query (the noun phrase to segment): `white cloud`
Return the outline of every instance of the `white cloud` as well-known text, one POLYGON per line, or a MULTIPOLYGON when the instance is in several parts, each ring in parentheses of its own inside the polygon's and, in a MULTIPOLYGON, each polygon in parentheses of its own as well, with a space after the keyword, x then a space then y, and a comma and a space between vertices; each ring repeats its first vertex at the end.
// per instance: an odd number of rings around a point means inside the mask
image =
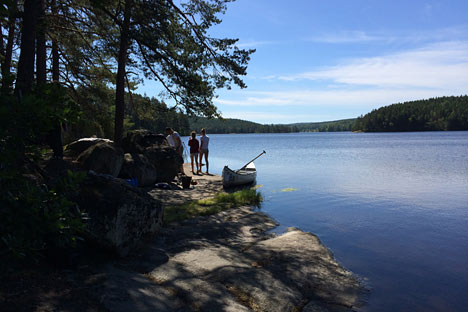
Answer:
POLYGON ((274 89, 279 83, 267 84, 264 89, 252 90, 244 90, 232 93, 227 97, 216 99, 215 104, 224 112, 226 117, 266 122, 285 123, 299 121, 308 121, 331 120, 352 117, 379 107, 396 103, 435 97, 468 94, 468 41, 455 41, 428 45, 422 48, 381 56, 355 59, 339 65, 330 66, 319 70, 274 78, 268 77, 272 80, 281 80, 281 89, 274 89), (231 112, 238 109, 243 111, 231 112))
POLYGON ((279 97, 276 93, 272 92, 267 92, 261 91, 257 92, 246 92, 243 94, 248 96, 246 97, 241 96, 241 99, 229 100, 223 99, 219 99, 215 100, 215 104, 219 105, 219 104, 223 105, 234 106, 281 106, 285 105, 290 104, 292 99, 288 97, 289 98, 283 97, 279 97))
POLYGON ((279 79, 291 81, 304 79, 311 80, 326 80, 347 85, 401 88, 426 88, 442 90, 455 90, 459 92, 466 92, 468 84, 468 42, 448 42, 429 45, 420 49, 383 56, 357 59, 348 63, 327 68, 320 70, 279 77, 279 79))
POLYGON ((338 32, 322 34, 306 39, 306 41, 310 41, 314 42, 335 44, 348 43, 367 42, 374 41, 387 40, 387 38, 380 36, 376 35, 372 35, 366 32, 362 31, 338 31, 338 32))
POLYGON ((261 41, 251 40, 249 41, 241 41, 236 44, 237 47, 242 48, 257 48, 260 46, 275 44, 279 43, 275 41, 261 41))
POLYGON ((251 112, 226 112, 222 114, 224 118, 232 118, 253 121, 260 123, 293 123, 298 121, 317 120, 330 120, 334 118, 329 115, 307 114, 291 114, 277 113, 265 112, 253 111, 251 112))
POLYGON ((403 33, 395 32, 351 30, 346 30, 317 34, 303 40, 317 43, 340 44, 346 44, 359 43, 357 44, 370 43, 374 44, 376 43, 387 44, 391 43, 406 44, 411 44, 428 42, 464 40, 468 39, 468 25, 459 25, 450 27, 420 31, 406 32, 403 33))
MULTIPOLYGON (((449 95, 460 95, 461 93, 440 92, 439 90, 419 89, 398 89, 387 88, 383 89, 362 89, 354 90, 344 89, 338 90, 334 89, 322 90, 306 90, 272 91, 254 91, 244 92, 233 100, 221 99, 216 99, 215 104, 221 107, 228 107, 232 106, 250 108, 261 107, 264 109, 284 108, 288 107, 331 108, 347 108, 351 107, 356 108, 370 109, 399 102, 449 95)), ((289 112, 284 113, 289 115, 289 112)))

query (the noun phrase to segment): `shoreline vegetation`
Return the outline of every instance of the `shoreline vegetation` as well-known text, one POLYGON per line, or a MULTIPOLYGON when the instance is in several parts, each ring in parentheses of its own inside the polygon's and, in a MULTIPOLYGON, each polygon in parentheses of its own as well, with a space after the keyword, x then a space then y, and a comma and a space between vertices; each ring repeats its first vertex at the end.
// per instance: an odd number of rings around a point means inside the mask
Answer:
POLYGON ((249 206, 260 207, 261 203, 263 199, 260 193, 254 189, 244 189, 231 193, 221 192, 212 197, 196 200, 187 203, 176 205, 170 205, 165 207, 164 218, 164 225, 168 225, 173 222, 177 222, 200 216, 206 216, 215 214, 225 210, 232 209, 247 205, 249 206))

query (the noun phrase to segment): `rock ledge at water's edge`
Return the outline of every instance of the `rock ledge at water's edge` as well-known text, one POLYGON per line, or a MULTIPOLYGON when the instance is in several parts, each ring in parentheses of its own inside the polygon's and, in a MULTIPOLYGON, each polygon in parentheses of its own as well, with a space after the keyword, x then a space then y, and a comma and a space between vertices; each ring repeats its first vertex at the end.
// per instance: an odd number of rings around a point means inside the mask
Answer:
MULTIPOLYGON (((265 214, 250 207, 242 207, 225 211, 215 215, 188 220, 161 228, 157 235, 148 235, 161 219, 159 215, 143 217, 149 222, 142 223, 132 217, 138 215, 140 205, 133 207, 133 195, 126 199, 116 196, 115 200, 127 207, 125 216, 114 218, 120 228, 134 228, 132 237, 116 236, 117 247, 129 254, 123 258, 106 258, 99 261, 99 254, 90 250, 85 261, 72 269, 43 268, 29 272, 13 272, 3 279, 5 287, 0 287, 0 311, 180 311, 347 311, 359 309, 364 288, 357 277, 339 265, 330 252, 315 235, 291 227, 285 234, 277 236, 269 232, 278 224, 265 214), (141 241, 140 249, 129 248, 128 239, 141 241)), ((96 185, 107 184, 101 179, 109 179, 115 182, 114 191, 123 194, 132 194, 151 206, 152 201, 162 204, 156 211, 162 211, 163 206, 213 196, 222 189, 221 177, 213 175, 193 176, 197 184, 189 189, 182 189, 174 185, 172 190, 138 189, 117 181, 110 176, 97 175, 89 184, 89 194, 96 185)), ((104 233, 118 233, 105 230, 113 224, 108 222, 102 233, 103 245, 107 245, 108 237, 104 233)), ((146 208, 141 212, 154 211, 146 208)))
MULTIPOLYGON (((108 265, 105 270, 105 282, 96 294, 103 305, 111 311, 314 311, 349 311, 362 305, 361 296, 363 288, 356 276, 339 265, 330 252, 315 235, 291 227, 285 234, 277 236, 267 232, 278 225, 270 217, 249 207, 242 207, 222 212, 213 216, 201 217, 173 224, 163 229, 158 236, 146 248, 114 265, 108 265)), ((202 181, 203 177, 194 176, 203 185, 216 182, 220 177, 210 176, 211 182, 202 181)), ((200 191, 195 187, 186 191, 194 195, 200 191)), ((157 193, 149 193, 158 198, 157 193)))

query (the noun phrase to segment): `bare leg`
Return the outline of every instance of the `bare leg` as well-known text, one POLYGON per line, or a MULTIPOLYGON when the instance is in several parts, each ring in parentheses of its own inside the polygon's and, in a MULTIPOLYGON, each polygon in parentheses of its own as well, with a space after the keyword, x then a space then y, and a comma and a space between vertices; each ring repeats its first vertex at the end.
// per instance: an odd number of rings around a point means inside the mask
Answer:
POLYGON ((207 175, 209 173, 209 169, 208 154, 209 153, 207 150, 206 152, 204 152, 205 156, 206 170, 207 175))
POLYGON ((202 170, 202 158, 203 154, 200 150, 199 157, 199 167, 200 165, 199 169, 200 167, 200 173, 202 170))
POLYGON ((192 156, 195 160, 196 165, 197 173, 199 172, 199 167, 198 156, 197 154, 193 154, 193 156, 192 156))
POLYGON ((192 173, 195 174, 194 169, 194 159, 196 155, 192 154, 190 154, 191 159, 191 163, 192 173))

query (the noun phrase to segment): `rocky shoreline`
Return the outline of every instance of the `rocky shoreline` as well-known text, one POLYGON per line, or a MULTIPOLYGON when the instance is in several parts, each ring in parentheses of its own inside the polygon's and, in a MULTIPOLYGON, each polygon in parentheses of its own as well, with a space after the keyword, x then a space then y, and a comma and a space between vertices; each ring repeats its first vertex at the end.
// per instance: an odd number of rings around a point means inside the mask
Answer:
MULTIPOLYGON (((362 289, 358 278, 338 264, 331 253, 315 235, 293 228, 278 236, 268 232, 278 224, 265 214, 247 207, 241 207, 210 216, 191 219, 163 228, 157 237, 138 253, 106 266, 99 275, 101 286, 95 289, 94 294, 105 308, 111 311, 317 311, 349 311, 361 305, 360 297, 362 289)), ((219 176, 194 176, 198 186, 188 190, 175 190, 173 194, 183 192, 191 194, 188 198, 196 198, 200 192, 205 192, 208 184, 220 185, 219 176)), ((156 190, 149 193, 160 199, 156 190)), ((217 188, 213 186, 213 194, 217 188)))
MULTIPOLYGON (((337 263, 332 254, 315 235, 293 228, 278 236, 269 232, 279 224, 264 213, 247 206, 228 210, 211 216, 190 219, 161 228, 157 234, 146 238, 144 247, 137 249, 126 247, 127 238, 112 238, 112 244, 125 251, 126 257, 86 261, 73 269, 43 269, 32 272, 13 272, 4 279, 5 283, 0 289, 0 302, 5 311, 305 311, 348 311, 358 309, 362 304, 363 287, 357 277, 337 263)), ((174 185, 168 190, 149 188, 137 190, 140 197, 149 196, 162 207, 213 196, 222 190, 221 177, 214 175, 194 175, 195 185, 186 190, 174 185)), ((132 226, 127 217, 116 217, 120 228, 124 229, 132 226)), ((134 233, 132 240, 143 239, 144 234, 129 228, 128 233, 134 233)), ((126 185, 105 176, 113 182, 116 189, 128 189, 126 185)), ((118 213, 132 214, 137 210, 126 207, 118 213)), ((161 220, 160 216, 148 219, 161 220)), ((90 260, 97 255, 90 253, 90 260)))

